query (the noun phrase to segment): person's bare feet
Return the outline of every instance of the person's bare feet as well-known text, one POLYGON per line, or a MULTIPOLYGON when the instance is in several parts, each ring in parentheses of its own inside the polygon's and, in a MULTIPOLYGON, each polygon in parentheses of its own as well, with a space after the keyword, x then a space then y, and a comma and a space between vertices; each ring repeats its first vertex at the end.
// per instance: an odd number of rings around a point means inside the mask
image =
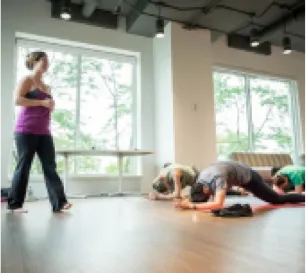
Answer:
POLYGON ((68 203, 70 202, 66 203, 60 210, 53 210, 53 213, 59 214, 63 213, 68 210, 72 207, 72 203, 68 203))
POLYGON ((8 209, 8 212, 17 213, 22 213, 20 214, 24 213, 28 213, 28 210, 23 208, 20 208, 16 209, 8 209))
POLYGON ((73 206, 71 202, 70 204, 69 202, 61 209, 64 210, 68 210, 73 206))

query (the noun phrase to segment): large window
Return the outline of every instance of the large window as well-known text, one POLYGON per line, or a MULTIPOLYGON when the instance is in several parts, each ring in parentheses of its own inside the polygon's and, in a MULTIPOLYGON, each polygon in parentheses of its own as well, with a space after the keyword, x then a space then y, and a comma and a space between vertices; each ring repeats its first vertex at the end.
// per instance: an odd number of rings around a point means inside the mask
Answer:
POLYGON ((218 156, 219 160, 227 160, 232 152, 284 153, 289 153, 296 159, 300 143, 300 125, 298 119, 299 115, 295 83, 289 80, 284 80, 255 75, 251 75, 243 73, 230 72, 225 70, 216 70, 214 73, 214 84, 216 123, 217 141, 218 156))
MULTIPOLYGON (((30 51, 41 50, 46 52, 50 60, 50 68, 44 79, 51 87, 56 106, 52 116, 52 128, 56 149, 66 148, 107 149, 133 149, 137 147, 136 118, 136 58, 131 56, 124 56, 82 49, 63 47, 49 44, 18 40, 17 45, 17 81, 28 73, 24 64, 25 57, 30 51)), ((69 162, 71 170, 78 174, 114 174, 118 171, 116 157, 101 157, 83 156, 76 157, 69 162)), ((136 173, 135 161, 127 157, 124 161, 124 172, 128 174, 136 173)), ((32 174, 41 174, 41 167, 36 157, 32 170, 32 174)), ((58 156, 58 170, 63 171, 63 160, 58 156)), ((13 160, 12 166, 16 165, 13 160)), ((15 113, 18 114, 18 108, 15 113)))

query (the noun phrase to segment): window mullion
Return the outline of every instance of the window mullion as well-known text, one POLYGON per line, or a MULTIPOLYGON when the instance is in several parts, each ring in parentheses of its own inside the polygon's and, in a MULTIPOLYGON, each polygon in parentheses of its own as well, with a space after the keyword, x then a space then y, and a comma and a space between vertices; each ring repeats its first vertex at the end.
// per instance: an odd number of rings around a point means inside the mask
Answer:
POLYGON ((299 159, 299 152, 302 145, 301 138, 302 140, 301 132, 300 127, 301 129, 300 122, 300 114, 298 102, 296 89, 293 83, 291 81, 289 84, 289 102, 290 102, 289 106, 289 110, 292 117, 291 120, 291 128, 293 149, 292 153, 293 161, 298 163, 299 159))
POLYGON ((250 77, 246 75, 245 76, 245 85, 246 103, 247 116, 248 136, 248 150, 250 151, 254 151, 253 135, 253 131, 252 112, 251 100, 250 83, 250 77))
MULTIPOLYGON (((140 138, 138 138, 138 134, 141 130, 138 130, 138 124, 141 124, 140 119, 138 122, 139 110, 139 105, 141 105, 141 102, 138 103, 138 99, 139 95, 138 93, 137 78, 137 66, 135 62, 133 62, 133 71, 132 92, 132 129, 133 147, 130 147, 130 149, 137 149, 140 144, 140 138)), ((141 168, 140 167, 141 158, 139 157, 135 157, 130 161, 132 162, 132 166, 131 167, 133 171, 133 173, 141 174, 142 172, 141 168)))
MULTIPOLYGON (((74 141, 75 147, 79 144, 80 128, 80 93, 81 89, 82 65, 82 57, 79 53, 77 64, 78 64, 77 71, 77 77, 76 96, 76 113, 75 139, 74 141)), ((76 173, 77 167, 77 160, 74 156, 74 173, 76 173)))

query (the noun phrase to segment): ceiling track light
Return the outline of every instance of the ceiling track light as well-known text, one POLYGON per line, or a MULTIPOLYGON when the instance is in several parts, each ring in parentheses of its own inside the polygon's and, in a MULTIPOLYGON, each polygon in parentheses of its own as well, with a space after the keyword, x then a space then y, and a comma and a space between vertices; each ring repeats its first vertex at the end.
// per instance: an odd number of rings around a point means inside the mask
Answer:
POLYGON ((156 21, 156 32, 155 37, 158 38, 163 38, 164 36, 164 20, 162 18, 158 18, 156 21))
POLYGON ((291 39, 288 37, 284 37, 282 42, 283 46, 283 54, 287 54, 286 55, 291 53, 292 51, 291 43, 291 39))
POLYGON ((69 0, 66 0, 62 1, 62 4, 60 10, 60 17, 64 20, 70 20, 71 18, 71 1, 69 0))
POLYGON ((251 30, 250 37, 250 43, 251 47, 258 47, 260 45, 259 36, 258 38, 258 33, 257 28, 256 30, 255 28, 251 30))

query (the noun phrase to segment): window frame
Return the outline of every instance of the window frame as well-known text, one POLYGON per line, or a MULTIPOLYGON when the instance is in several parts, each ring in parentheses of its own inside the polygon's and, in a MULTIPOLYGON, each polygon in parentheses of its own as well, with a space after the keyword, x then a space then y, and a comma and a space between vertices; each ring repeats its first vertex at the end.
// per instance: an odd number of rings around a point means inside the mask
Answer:
MULTIPOLYGON (((63 45, 59 42, 43 41, 22 37, 24 35, 16 35, 15 42, 15 53, 14 66, 17 70, 18 52, 20 47, 34 47, 44 50, 58 51, 65 53, 73 54, 77 56, 78 60, 76 95, 76 112, 74 142, 74 148, 77 144, 77 139, 80 133, 80 119, 81 103, 80 99, 81 95, 81 77, 82 57, 94 57, 110 61, 132 64, 132 83, 131 87, 132 95, 132 130, 133 146, 136 148, 140 147, 139 136, 141 130, 139 120, 140 116, 139 93, 140 87, 139 82, 140 76, 139 69, 140 57, 136 54, 127 54, 130 52, 124 52, 124 54, 119 53, 116 49, 112 52, 103 48, 80 46, 75 46, 67 42, 63 41, 63 45)), ((131 164, 132 174, 126 174, 124 175, 133 177, 140 176, 142 172, 140 161, 140 158, 134 158, 131 160, 132 166, 131 164)), ((115 174, 102 173, 86 174, 77 173, 77 168, 74 169, 73 173, 70 169, 70 175, 77 177, 113 177, 118 176, 115 174)), ((44 174, 33 174, 32 177, 42 177, 44 174)), ((15 83, 17 79, 17 72, 15 69, 14 76, 15 83)), ((75 156, 73 159, 75 165, 77 159, 75 156)), ((14 111, 14 122, 16 118, 16 114, 14 111)), ((10 172, 12 175, 12 171, 10 167, 10 172)))
MULTIPOLYGON (((292 137, 292 141, 293 147, 291 156, 294 162, 298 162, 301 151, 303 146, 302 141, 302 130, 300 108, 299 100, 298 87, 297 83, 295 79, 286 78, 277 76, 268 75, 260 72, 242 71, 223 67, 219 66, 213 66, 213 73, 223 73, 229 75, 235 75, 244 78, 245 83, 244 90, 245 88, 246 104, 247 119, 248 127, 248 143, 249 143, 247 152, 254 152, 253 141, 253 132, 252 111, 251 100, 250 79, 255 78, 265 79, 270 80, 276 80, 284 83, 288 83, 290 88, 289 95, 289 110, 291 115, 292 137)), ((216 116, 216 110, 215 113, 216 116)))

